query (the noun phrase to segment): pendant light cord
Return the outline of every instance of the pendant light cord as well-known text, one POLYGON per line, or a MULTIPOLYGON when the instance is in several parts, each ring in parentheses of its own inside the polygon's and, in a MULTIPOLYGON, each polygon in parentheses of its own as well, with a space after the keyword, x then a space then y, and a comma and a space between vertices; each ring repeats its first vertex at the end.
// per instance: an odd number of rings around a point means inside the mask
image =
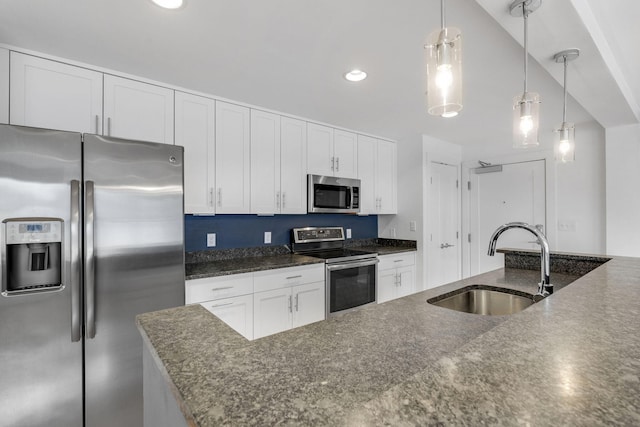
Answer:
POLYGON ((563 59, 564 65, 564 96, 563 117, 563 127, 565 126, 567 114, 567 73, 568 65, 567 56, 565 55, 563 59))
POLYGON ((446 27, 445 22, 445 0, 441 0, 441 28, 443 29, 446 27))
POLYGON ((528 87, 527 86, 528 61, 528 11, 526 7, 526 0, 522 4, 523 11, 524 27, 524 94, 526 95, 528 87))

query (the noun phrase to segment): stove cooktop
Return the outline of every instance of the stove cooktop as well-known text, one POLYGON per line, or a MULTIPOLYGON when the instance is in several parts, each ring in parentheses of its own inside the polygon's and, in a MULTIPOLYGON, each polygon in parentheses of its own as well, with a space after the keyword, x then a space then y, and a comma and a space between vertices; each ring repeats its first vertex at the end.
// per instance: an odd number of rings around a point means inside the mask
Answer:
POLYGON ((328 262, 333 262, 373 258, 377 257, 376 253, 358 250, 343 248, 336 249, 322 250, 303 253, 303 255, 323 259, 328 262))

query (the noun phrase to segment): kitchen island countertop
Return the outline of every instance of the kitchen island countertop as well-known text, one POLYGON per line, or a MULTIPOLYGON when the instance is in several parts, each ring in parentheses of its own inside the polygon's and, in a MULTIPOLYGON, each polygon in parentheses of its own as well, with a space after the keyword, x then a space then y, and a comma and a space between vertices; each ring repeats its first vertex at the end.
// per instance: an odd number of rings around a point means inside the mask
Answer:
POLYGON ((198 426, 298 424, 311 425, 575 425, 640 425, 640 291, 640 259, 614 258, 562 289, 562 285, 575 280, 575 276, 553 273, 552 278, 557 290, 552 296, 513 316, 483 316, 461 313, 425 303, 428 298, 472 284, 479 283, 535 292, 539 271, 505 268, 388 302, 345 313, 317 323, 249 342, 197 304, 138 316, 139 327, 157 365, 189 424, 198 426))

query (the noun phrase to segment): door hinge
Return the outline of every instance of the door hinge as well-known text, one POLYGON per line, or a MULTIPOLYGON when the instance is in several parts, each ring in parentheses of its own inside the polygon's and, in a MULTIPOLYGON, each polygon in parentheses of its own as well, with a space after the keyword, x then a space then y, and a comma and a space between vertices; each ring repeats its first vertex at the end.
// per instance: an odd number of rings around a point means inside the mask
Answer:
POLYGON ((469 192, 471 189, 471 183, 472 182, 468 181, 468 185, 467 185, 469 192))
POLYGON ((468 237, 468 242, 471 243, 471 235, 469 232, 468 237))
POLYGON ((459 233, 460 232, 456 231, 456 239, 460 238, 459 237, 459 233))
POLYGON ((459 188, 459 182, 460 181, 456 180, 456 189, 459 188))

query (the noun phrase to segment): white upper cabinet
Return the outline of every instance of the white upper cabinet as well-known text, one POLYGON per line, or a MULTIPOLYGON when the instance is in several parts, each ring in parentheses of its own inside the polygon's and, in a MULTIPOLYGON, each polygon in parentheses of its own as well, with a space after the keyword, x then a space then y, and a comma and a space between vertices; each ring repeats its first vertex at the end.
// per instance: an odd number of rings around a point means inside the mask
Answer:
POLYGON ((174 91, 170 89, 110 75, 104 75, 104 135, 122 138, 156 142, 168 144, 174 144, 174 91))
MULTIPOLYGON (((11 52, 10 111, 10 124, 100 134, 102 130, 102 118, 103 98, 102 94, 103 74, 98 72, 86 69, 15 52, 11 52)), ((140 113, 136 111, 136 116, 140 113)))
POLYGON ((281 124, 279 115, 251 109, 251 173, 251 213, 260 214, 270 214, 279 213, 281 201, 280 176, 281 163, 280 159, 281 145, 281 124))
POLYGON ((280 207, 280 212, 284 214, 303 214, 307 213, 307 123, 303 121, 285 117, 281 117, 281 140, 280 151, 281 155, 280 168, 280 186, 281 190, 280 207))
POLYGON ((307 170, 308 174, 325 175, 332 176, 334 172, 335 159, 333 157, 333 144, 334 132, 333 128, 328 127, 311 123, 307 123, 307 170))
POLYGON ((334 153, 333 151, 335 167, 334 168, 334 176, 349 178, 357 178, 358 174, 357 167, 357 134, 340 130, 334 130, 334 153))
POLYGON ((9 123, 9 50, 0 47, 0 123, 5 124, 9 123))
POLYGON ((248 108, 224 102, 216 101, 216 123, 215 127, 216 141, 215 163, 216 201, 216 213, 237 214, 250 213, 250 109, 248 108))
POLYGON ((307 129, 308 138, 307 143, 307 170, 309 174, 335 176, 349 178, 357 178, 357 138, 356 134, 308 122, 307 129))
POLYGON ((377 197, 375 185, 376 181, 376 170, 375 172, 377 149, 377 140, 371 137, 362 135, 358 135, 358 176, 361 181, 360 194, 360 212, 363 214, 377 214, 377 197))
POLYGON ((361 214, 397 214, 397 149, 395 143, 358 134, 358 172, 361 183, 361 214))
POLYGON ((376 166, 376 185, 375 185, 378 207, 377 213, 381 214, 397 214, 397 147, 395 143, 378 139, 377 147, 376 166))
POLYGON ((215 101, 211 99, 176 91, 175 96, 175 144, 184 147, 184 195, 185 213, 194 214, 215 214, 215 101))

